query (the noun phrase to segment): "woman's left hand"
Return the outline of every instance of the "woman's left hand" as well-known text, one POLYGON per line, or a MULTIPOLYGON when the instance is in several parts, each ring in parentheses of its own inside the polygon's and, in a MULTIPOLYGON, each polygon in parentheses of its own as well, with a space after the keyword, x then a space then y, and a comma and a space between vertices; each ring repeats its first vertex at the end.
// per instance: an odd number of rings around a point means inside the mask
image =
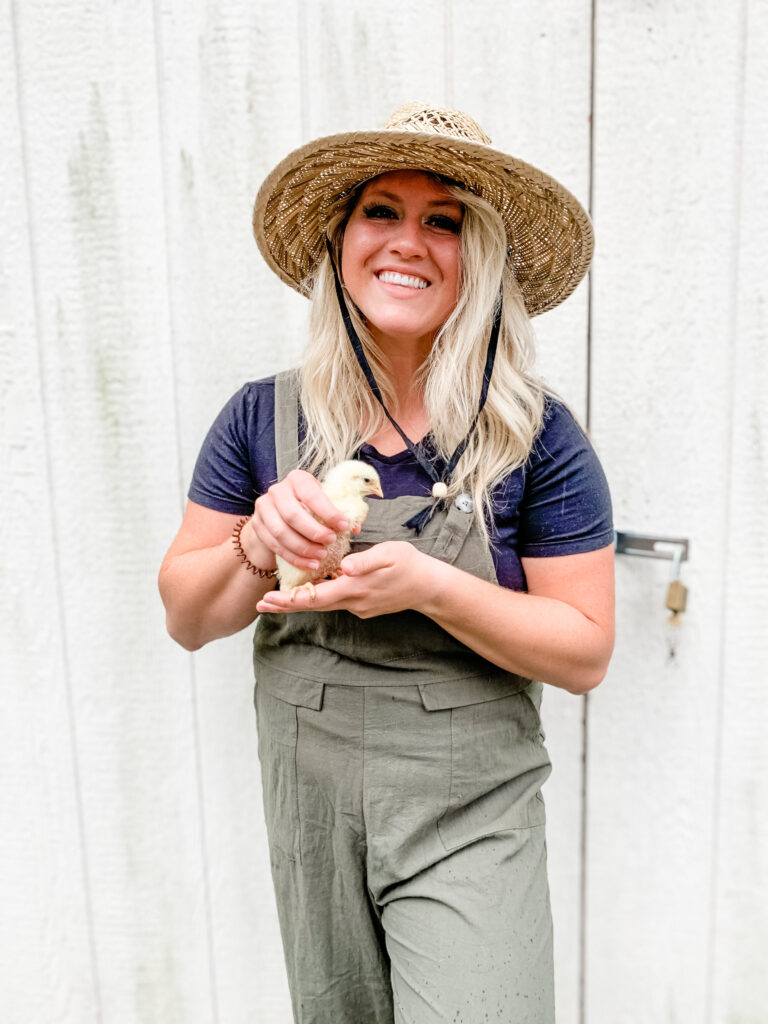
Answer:
POLYGON ((341 562, 342 577, 315 584, 316 595, 314 601, 308 590, 298 590, 291 601, 291 592, 269 591, 257 605, 258 613, 279 612, 347 610, 361 618, 366 618, 411 609, 417 609, 422 598, 436 585, 437 575, 444 564, 403 541, 387 541, 375 545, 364 551, 348 555, 341 562))

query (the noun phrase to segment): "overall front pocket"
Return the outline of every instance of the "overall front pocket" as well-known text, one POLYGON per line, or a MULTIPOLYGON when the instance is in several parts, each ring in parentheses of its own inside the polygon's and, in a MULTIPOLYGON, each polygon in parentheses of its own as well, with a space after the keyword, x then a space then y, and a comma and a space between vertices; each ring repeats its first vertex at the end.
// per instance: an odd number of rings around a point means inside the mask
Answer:
POLYGON ((445 849, 451 850, 497 832, 512 829, 525 829, 545 824, 545 811, 540 789, 552 769, 543 741, 538 713, 532 700, 524 691, 451 708, 451 774, 449 806, 436 825, 445 849))

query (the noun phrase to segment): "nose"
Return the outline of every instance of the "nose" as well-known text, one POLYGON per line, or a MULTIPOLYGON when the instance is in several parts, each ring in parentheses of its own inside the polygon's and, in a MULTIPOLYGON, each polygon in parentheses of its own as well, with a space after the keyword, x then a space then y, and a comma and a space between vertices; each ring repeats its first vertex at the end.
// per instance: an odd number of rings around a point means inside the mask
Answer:
POLYGON ((420 218, 405 215, 398 223, 398 228, 390 238, 390 250, 404 258, 409 259, 421 258, 427 253, 420 218))

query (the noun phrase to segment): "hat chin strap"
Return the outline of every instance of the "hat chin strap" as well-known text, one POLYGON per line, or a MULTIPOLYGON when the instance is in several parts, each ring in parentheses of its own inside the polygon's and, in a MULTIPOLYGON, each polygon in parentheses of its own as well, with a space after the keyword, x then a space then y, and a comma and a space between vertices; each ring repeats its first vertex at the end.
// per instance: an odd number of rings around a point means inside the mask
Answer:
POLYGON ((440 473, 417 445, 409 439, 387 409, 360 340, 351 319, 336 266, 330 240, 326 237, 325 241, 334 277, 336 294, 346 331, 356 357, 374 396, 381 406, 384 413, 411 453, 433 482, 432 493, 434 501, 401 525, 414 530, 419 536, 437 509, 444 507, 444 502, 451 476, 467 446, 486 401, 496 355, 502 314, 503 282, 499 288, 499 295, 489 339, 480 398, 477 412, 466 434, 440 473))

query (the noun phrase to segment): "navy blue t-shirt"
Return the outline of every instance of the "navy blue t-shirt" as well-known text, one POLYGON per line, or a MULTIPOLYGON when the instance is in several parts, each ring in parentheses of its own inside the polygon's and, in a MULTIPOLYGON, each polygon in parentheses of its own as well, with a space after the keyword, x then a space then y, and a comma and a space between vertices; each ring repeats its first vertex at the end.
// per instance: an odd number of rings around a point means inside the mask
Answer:
MULTIPOLYGON (((592 446, 568 409, 560 402, 548 396, 542 428, 526 463, 506 476, 493 493, 492 553, 500 585, 513 589, 525 590, 525 579, 520 557, 547 557, 593 551, 613 543, 611 499, 604 473, 592 446)), ((274 377, 246 384, 227 403, 211 427, 198 457, 188 495, 193 502, 217 511, 241 515, 252 514, 255 500, 277 479, 274 433, 274 377)), ((428 502, 432 483, 408 449, 389 457, 382 455, 370 445, 362 445, 359 456, 377 469, 387 499, 406 494, 424 495, 428 502)))

